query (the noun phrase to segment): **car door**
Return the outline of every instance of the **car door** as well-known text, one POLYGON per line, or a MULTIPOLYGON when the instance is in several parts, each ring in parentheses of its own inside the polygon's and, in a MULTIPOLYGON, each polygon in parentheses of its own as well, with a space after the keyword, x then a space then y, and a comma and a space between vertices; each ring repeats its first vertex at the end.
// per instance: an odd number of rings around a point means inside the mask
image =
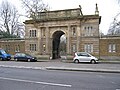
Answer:
POLYGON ((77 53, 77 57, 79 60, 79 62, 85 62, 85 57, 83 53, 77 53))
POLYGON ((23 61, 27 60, 26 57, 26 55, 25 54, 21 54, 21 60, 23 61))
POLYGON ((2 60, 2 54, 0 50, 0 60, 2 60))
POLYGON ((82 58, 81 53, 76 53, 77 55, 76 54, 76 59, 80 60, 78 61, 81 62, 82 62, 82 58))
POLYGON ((85 53, 81 53, 80 60, 81 58, 81 62, 89 62, 90 61, 90 57, 89 54, 85 53))
POLYGON ((17 59, 21 61, 22 59, 22 54, 17 54, 17 59))

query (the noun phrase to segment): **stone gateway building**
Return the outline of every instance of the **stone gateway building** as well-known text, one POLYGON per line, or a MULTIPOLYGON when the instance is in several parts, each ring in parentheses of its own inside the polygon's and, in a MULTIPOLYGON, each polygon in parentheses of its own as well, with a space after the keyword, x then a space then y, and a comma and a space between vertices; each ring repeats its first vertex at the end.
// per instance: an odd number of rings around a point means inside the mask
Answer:
POLYGON ((63 34, 66 38, 66 55, 68 56, 72 56, 74 52, 79 51, 84 51, 89 52, 95 55, 99 55, 99 26, 101 19, 101 18, 99 15, 99 13, 96 4, 96 10, 94 15, 83 15, 81 8, 61 10, 53 11, 47 11, 38 13, 37 17, 36 15, 36 20, 27 20, 24 22, 26 27, 25 32, 26 33, 25 38, 25 51, 28 53, 32 53, 36 54, 40 56, 41 55, 50 58, 55 59, 60 57, 60 47, 59 49, 60 43, 60 38, 63 34))
POLYGON ((25 52, 31 54, 33 54, 42 59, 57 59, 61 57, 64 57, 68 59, 72 59, 74 55, 73 54, 78 51, 84 52, 88 52, 102 59, 120 59, 120 36, 114 36, 116 35, 108 36, 101 36, 99 31, 99 25, 101 21, 101 16, 99 16, 99 13, 98 8, 96 3, 95 12, 93 15, 83 15, 80 5, 79 8, 73 9, 59 10, 53 11, 49 11, 39 12, 34 20, 33 19, 25 21, 25 38, 23 39, 0 39, 0 48, 2 48, 4 49, 11 54, 13 54, 13 55, 17 52, 25 52))

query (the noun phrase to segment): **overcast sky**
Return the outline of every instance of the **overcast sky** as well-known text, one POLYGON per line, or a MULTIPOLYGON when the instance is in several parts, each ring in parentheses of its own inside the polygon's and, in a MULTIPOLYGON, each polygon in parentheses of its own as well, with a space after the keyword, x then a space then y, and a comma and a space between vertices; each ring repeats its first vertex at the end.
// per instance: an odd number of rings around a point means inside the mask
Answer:
MULTIPOLYGON (((103 17, 101 19, 100 30, 105 34, 106 34, 109 28, 111 22, 112 22, 114 18, 118 13, 119 11, 120 13, 120 6, 118 4, 117 0, 44 0, 42 1, 50 6, 50 10, 59 10, 66 9, 79 8, 79 5, 83 6, 82 7, 82 11, 84 15, 90 15, 95 13, 95 6, 96 2, 98 4, 99 14, 99 15, 103 17)), ((24 13, 22 8, 21 5, 20 0, 7 0, 12 3, 16 6, 19 11, 24 13)), ((21 20, 24 21, 24 19, 21 20)), ((3 0, 0 0, 1 1, 3 0)))

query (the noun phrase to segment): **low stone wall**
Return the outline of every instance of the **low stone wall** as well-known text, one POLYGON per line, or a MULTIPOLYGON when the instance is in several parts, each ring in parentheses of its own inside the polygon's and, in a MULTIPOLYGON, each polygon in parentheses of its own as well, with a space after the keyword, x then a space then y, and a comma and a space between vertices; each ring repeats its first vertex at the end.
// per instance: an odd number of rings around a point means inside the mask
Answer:
POLYGON ((120 56, 100 56, 100 59, 109 60, 120 60, 120 56))
MULTIPOLYGON (((97 57, 98 59, 109 60, 120 60, 120 56, 94 56, 97 57)), ((39 60, 52 60, 52 56, 51 58, 50 55, 35 55, 38 59, 39 60)), ((65 55, 67 56, 61 56, 61 58, 59 58, 60 60, 71 61, 73 60, 74 56, 70 55, 65 55)))
POLYGON ((50 55, 36 55, 37 59, 40 60, 50 60, 50 55))

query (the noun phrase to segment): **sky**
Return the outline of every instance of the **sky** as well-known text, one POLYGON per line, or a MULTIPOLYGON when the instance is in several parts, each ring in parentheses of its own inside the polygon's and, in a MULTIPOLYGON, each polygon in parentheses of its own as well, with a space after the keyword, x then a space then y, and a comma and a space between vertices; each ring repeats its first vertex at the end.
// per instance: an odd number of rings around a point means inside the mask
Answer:
MULTIPOLYGON (((117 0, 43 0, 44 3, 49 5, 50 6, 50 10, 59 10, 68 9, 79 8, 79 5, 81 5, 83 14, 86 15, 91 15, 95 14, 95 5, 97 2, 98 6, 99 14, 102 18, 101 17, 100 31, 105 34, 107 34, 109 28, 114 18, 120 11, 120 3, 119 5, 117 0)), ((7 0, 10 2, 14 5, 15 5, 19 12, 24 13, 25 13, 22 7, 20 0, 7 0)), ((24 22, 25 20, 26 19, 22 17, 21 20, 21 22, 24 22)), ((2 0, 0 0, 1 3, 2 0)))

